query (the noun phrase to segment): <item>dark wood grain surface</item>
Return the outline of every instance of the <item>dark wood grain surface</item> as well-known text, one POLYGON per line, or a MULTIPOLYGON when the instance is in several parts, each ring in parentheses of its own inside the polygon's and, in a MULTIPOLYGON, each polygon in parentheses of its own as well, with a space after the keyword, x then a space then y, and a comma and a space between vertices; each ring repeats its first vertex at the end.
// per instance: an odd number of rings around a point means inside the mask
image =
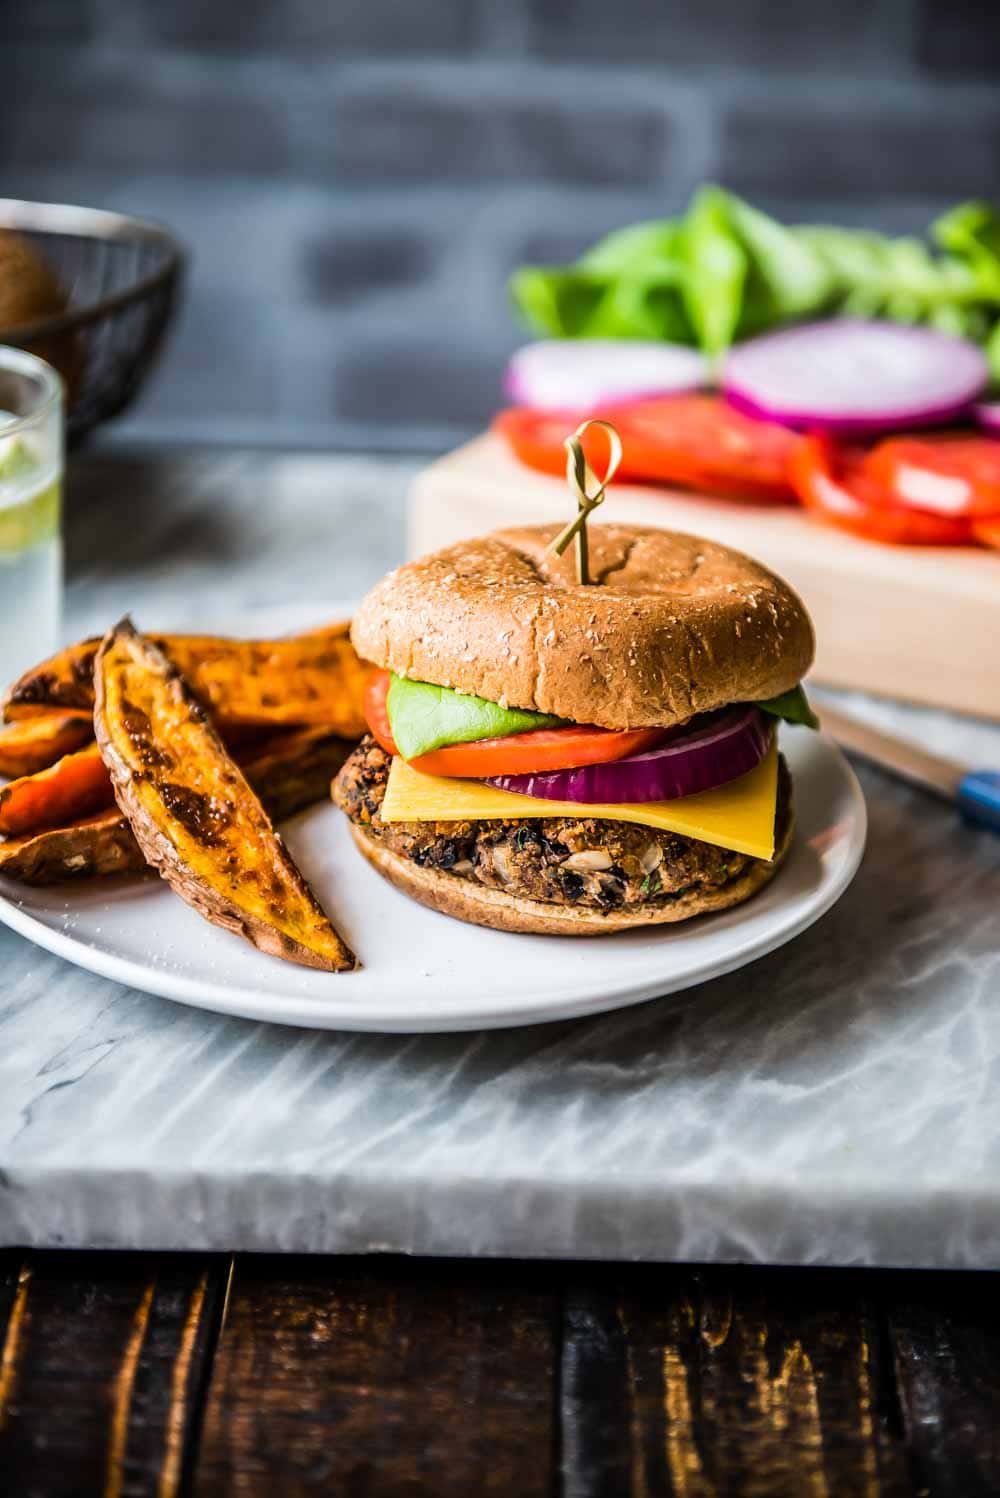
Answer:
POLYGON ((110 1498, 181 1491, 199 1420, 215 1337, 221 1317, 228 1262, 172 1258, 43 1254, 13 1260, 9 1272, 8 1312, 0 1370, 0 1493, 35 1498, 56 1494, 103 1494, 110 1498))
POLYGON ((783 1494, 863 1493, 873 1498, 910 1493, 905 1454, 892 1418, 891 1390, 885 1385, 878 1320, 861 1286, 850 1277, 698 1272, 647 1269, 612 1288, 583 1288, 568 1298, 563 1362, 563 1427, 569 1490, 575 1494, 626 1492, 646 1495, 783 1494), (618 1393, 609 1407, 605 1393, 611 1384, 618 1393))
POLYGON ((511 1495, 515 1498, 918 1498, 982 1498, 1000 1492, 1000 1327, 992 1276, 668 1266, 531 1265, 385 1259, 273 1259, 14 1252, 0 1256, 0 1493, 5 1498, 216 1498, 295 1498, 316 1493, 381 1498, 511 1495))
POLYGON ((278 1265, 241 1261, 236 1268, 206 1407, 194 1492, 201 1495, 279 1492, 290 1498, 316 1493, 420 1495, 517 1494, 527 1498, 546 1498, 551 1491, 559 1301, 551 1274, 513 1273, 501 1266, 490 1274, 443 1262, 385 1269, 346 1261, 332 1274, 330 1262, 278 1265))

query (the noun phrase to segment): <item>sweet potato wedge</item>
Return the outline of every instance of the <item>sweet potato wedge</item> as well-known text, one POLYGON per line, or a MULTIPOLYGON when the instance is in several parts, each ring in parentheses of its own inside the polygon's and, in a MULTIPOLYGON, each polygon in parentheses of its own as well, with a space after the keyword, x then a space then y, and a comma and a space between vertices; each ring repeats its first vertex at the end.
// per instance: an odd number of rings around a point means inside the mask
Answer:
MULTIPOLYGON (((361 701, 368 672, 351 645, 346 622, 313 633, 269 641, 239 641, 210 636, 156 635, 148 637, 170 660, 218 726, 321 726, 356 739, 366 730, 361 701)), ((72 646, 28 672, 12 686, 4 703, 4 720, 15 721, 53 708, 92 710, 94 702, 93 671, 100 640, 88 640, 72 646)))
MULTIPOLYGON (((46 885, 67 880, 146 871, 148 866, 124 814, 116 807, 61 827, 50 828, 13 838, 0 839, 0 876, 28 885, 46 885)), ((352 742, 319 728, 276 734, 266 746, 253 752, 244 762, 243 755, 238 756, 249 780, 274 820, 281 820, 327 798, 330 782, 352 750, 352 742)))
POLYGON ((275 735, 268 743, 247 754, 244 750, 236 755, 251 785, 260 797, 270 817, 277 821, 283 820, 329 797, 331 781, 354 749, 354 742, 324 728, 308 728, 275 735))
MULTIPOLYGON (((0 788, 0 836, 23 836, 54 828, 64 828, 115 804, 113 788, 95 741, 85 749, 65 756, 47 769, 17 779, 0 788)), ((258 759, 266 766, 282 767, 289 746, 309 734, 329 737, 326 730, 282 730, 265 732, 236 729, 226 740, 226 746, 239 764, 246 766, 251 760, 258 759)))
POLYGON ((85 746, 93 737, 92 713, 81 711, 65 712, 47 710, 38 716, 13 723, 0 730, 0 776, 21 777, 46 769, 64 756, 85 746))
POLYGON ((0 841, 0 876, 22 884, 40 886, 75 879, 145 871, 147 865, 126 819, 117 807, 109 809, 62 827, 47 828, 0 841))
POLYGON ((0 834, 16 835, 56 826, 92 814, 113 804, 114 798, 110 780, 96 743, 66 756, 45 770, 13 780, 0 788, 0 834))
POLYGON ((331 973, 355 968, 356 959, 333 927, 282 842, 263 807, 175 666, 125 619, 105 636, 94 663, 95 729, 101 754, 112 779, 116 798, 146 858, 178 894, 209 921, 240 935, 264 952, 331 973))

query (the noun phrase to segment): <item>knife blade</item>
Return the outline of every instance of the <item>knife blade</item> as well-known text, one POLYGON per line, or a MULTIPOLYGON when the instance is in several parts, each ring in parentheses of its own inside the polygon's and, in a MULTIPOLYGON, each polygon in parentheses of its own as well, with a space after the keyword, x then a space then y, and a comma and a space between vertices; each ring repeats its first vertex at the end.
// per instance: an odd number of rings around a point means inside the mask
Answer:
POLYGON ((819 709, 821 727, 843 747, 908 782, 957 806, 965 816, 1000 833, 1000 773, 987 770, 972 770, 958 762, 931 753, 824 704, 819 709))

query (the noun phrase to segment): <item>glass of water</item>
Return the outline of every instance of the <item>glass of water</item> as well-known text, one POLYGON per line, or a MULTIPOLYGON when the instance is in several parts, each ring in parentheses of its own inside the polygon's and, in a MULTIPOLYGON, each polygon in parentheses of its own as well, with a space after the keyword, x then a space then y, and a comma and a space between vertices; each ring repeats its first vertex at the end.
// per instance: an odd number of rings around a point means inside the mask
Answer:
POLYGON ((44 361, 17 349, 0 346, 0 696, 16 675, 55 650, 60 632, 62 583, 61 492, 63 465, 62 385, 58 375, 44 361))

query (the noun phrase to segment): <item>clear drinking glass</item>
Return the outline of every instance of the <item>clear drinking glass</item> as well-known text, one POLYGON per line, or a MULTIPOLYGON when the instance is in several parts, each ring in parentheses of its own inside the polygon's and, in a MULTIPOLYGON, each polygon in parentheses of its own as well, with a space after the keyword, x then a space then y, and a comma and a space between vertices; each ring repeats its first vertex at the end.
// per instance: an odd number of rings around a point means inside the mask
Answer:
POLYGON ((55 649, 60 631, 62 592, 61 494, 63 467, 62 384, 54 370, 40 359, 21 350, 0 346, 0 693, 20 672, 55 649))

